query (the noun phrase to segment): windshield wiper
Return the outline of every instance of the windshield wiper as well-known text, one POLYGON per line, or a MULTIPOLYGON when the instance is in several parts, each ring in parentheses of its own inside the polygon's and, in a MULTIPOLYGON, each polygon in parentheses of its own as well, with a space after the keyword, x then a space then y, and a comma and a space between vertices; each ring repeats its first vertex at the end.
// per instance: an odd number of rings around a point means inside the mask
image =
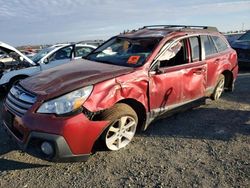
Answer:
MULTIPOLYGON (((102 63, 110 64, 114 64, 113 62, 100 60, 94 60, 94 61, 102 63)), ((116 65, 117 64, 115 64, 115 65, 116 65)))

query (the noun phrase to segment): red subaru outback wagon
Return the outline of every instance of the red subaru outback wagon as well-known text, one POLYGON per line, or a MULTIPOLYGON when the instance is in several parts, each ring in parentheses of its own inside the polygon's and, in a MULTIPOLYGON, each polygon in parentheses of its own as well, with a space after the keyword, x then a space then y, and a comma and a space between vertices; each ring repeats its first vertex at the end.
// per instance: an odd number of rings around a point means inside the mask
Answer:
POLYGON ((98 143, 110 150, 118 150, 128 145, 133 138, 137 130, 145 130, 151 122, 159 117, 165 116, 178 110, 200 104, 207 97, 217 100, 225 89, 232 92, 238 71, 237 56, 224 37, 213 27, 201 26, 158 25, 149 26, 113 37, 87 56, 73 63, 54 68, 27 79, 12 87, 5 100, 3 110, 3 125, 6 129, 15 139, 23 149, 41 158, 54 161, 63 160, 86 160, 93 151, 98 143))

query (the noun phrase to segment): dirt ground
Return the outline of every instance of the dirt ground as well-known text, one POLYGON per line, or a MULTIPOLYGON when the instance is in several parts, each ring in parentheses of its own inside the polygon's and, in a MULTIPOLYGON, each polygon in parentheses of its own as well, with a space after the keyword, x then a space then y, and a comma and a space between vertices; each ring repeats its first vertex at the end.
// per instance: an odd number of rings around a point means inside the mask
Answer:
POLYGON ((163 120, 153 123, 146 132, 137 135, 131 144, 126 148, 116 152, 99 152, 92 156, 87 162, 71 163, 52 163, 40 160, 18 150, 14 142, 10 140, 0 125, 0 187, 94 187, 250 187, 250 73, 241 73, 237 81, 235 92, 231 93, 225 93, 219 102, 208 100, 206 105, 184 112, 163 120))

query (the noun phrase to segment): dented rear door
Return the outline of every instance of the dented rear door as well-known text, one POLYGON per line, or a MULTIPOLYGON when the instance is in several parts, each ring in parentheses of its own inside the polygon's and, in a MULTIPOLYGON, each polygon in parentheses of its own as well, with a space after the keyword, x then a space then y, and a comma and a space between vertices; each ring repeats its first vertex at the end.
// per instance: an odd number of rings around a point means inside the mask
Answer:
POLYGON ((187 64, 185 68, 183 70, 183 75, 182 80, 183 78, 182 91, 182 95, 181 102, 186 102, 191 101, 204 97, 205 95, 207 72, 207 65, 205 61, 197 61, 199 62, 191 63, 187 64))
POLYGON ((202 60, 201 48, 201 44, 199 36, 192 36, 187 39, 187 49, 189 62, 183 67, 183 78, 182 97, 181 102, 187 102, 195 100, 201 98, 205 96, 206 85, 207 81, 207 64, 205 60, 202 60))

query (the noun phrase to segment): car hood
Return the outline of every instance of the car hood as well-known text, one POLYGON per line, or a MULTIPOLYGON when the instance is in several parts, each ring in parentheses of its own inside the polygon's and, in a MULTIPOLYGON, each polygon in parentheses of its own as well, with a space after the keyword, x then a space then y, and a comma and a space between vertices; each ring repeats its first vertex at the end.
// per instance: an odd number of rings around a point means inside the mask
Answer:
POLYGON ((133 72, 134 68, 118 66, 114 65, 95 62, 81 59, 82 60, 76 60, 66 64, 44 71, 39 74, 32 77, 26 79, 20 82, 21 86, 27 90, 38 95, 46 96, 46 98, 50 98, 58 96, 85 86, 91 85, 105 80, 113 78, 126 73, 133 72))
POLYGON ((232 45, 233 48, 248 49, 250 49, 250 41, 248 40, 237 40, 233 42, 232 45))
POLYGON ((7 44, 0 41, 0 50, 6 51, 7 52, 11 52, 11 51, 15 52, 25 59, 26 61, 32 65, 36 65, 36 63, 35 63, 29 58, 22 53, 20 51, 13 47, 7 44))

